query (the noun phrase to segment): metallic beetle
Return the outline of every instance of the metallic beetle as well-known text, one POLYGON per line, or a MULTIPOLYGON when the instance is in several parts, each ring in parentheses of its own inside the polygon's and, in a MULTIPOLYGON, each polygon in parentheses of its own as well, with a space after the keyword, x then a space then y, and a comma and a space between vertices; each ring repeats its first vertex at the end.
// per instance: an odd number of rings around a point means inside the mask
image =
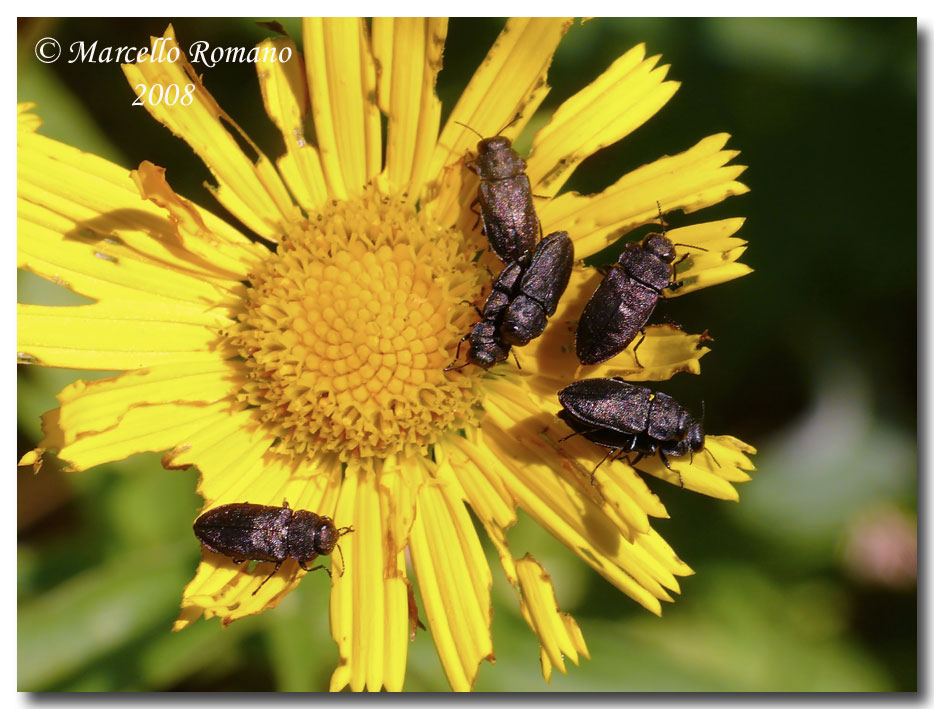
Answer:
POLYGON ((274 570, 253 593, 253 596, 276 573, 287 558, 294 558, 303 570, 310 571, 325 567, 321 565, 309 569, 307 565, 321 555, 330 555, 342 535, 352 531, 350 527, 338 529, 330 518, 305 510, 292 510, 284 500, 282 507, 245 503, 226 504, 206 511, 195 522, 193 528, 196 536, 207 549, 231 557, 236 564, 249 560, 276 562, 274 570))
POLYGON ((643 338, 637 343, 636 349, 644 338, 644 328, 665 288, 672 286, 673 268, 672 264, 675 258, 674 244, 663 234, 649 234, 642 242, 629 244, 595 291, 581 314, 576 335, 576 351, 581 364, 588 365, 603 362, 620 353, 632 342, 638 332, 643 332, 643 338))
POLYGON ((541 335, 545 328, 548 317, 552 316, 568 284, 574 259, 574 245, 565 231, 555 231, 542 240, 536 248, 528 267, 524 269, 517 285, 515 294, 505 311, 500 329, 503 342, 515 346, 522 346, 541 335))
MULTIPOLYGON (((556 231, 541 241, 528 262, 515 261, 509 264, 493 282, 492 290, 479 314, 481 319, 459 343, 454 362, 460 357, 460 344, 469 339, 470 345, 467 356, 467 363, 487 368, 507 358, 512 346, 523 346, 543 333, 548 317, 555 312, 559 300, 567 286, 573 262, 573 244, 565 231, 556 231)), ((459 368, 452 363, 447 369, 459 368)))
POLYGON ((617 378, 611 379, 595 378, 576 381, 558 393, 558 398, 563 408, 557 415, 577 433, 598 445, 611 449, 618 455, 631 452, 639 453, 632 465, 646 455, 658 452, 667 469, 672 469, 666 456, 681 456, 704 449, 705 435, 702 424, 669 395, 631 384, 617 378))
POLYGON ((519 260, 526 260, 532 252, 541 232, 540 222, 534 207, 530 181, 525 173, 526 162, 511 146, 511 141, 502 135, 481 140, 477 145, 477 158, 469 168, 475 172, 481 180, 477 200, 485 234, 494 252, 507 265, 519 260))

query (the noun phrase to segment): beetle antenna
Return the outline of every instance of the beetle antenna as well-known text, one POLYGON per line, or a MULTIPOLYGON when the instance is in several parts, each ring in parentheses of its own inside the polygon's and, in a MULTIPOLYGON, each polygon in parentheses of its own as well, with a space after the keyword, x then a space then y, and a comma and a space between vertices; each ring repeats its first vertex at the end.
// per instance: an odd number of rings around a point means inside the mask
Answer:
POLYGON ((464 123, 455 120, 454 123, 455 123, 463 127, 464 127, 473 132, 481 138, 481 140, 484 139, 484 136, 470 126, 464 123))
MULTIPOLYGON (((340 536, 343 536, 354 531, 353 526, 345 526, 347 527, 338 528, 337 531, 340 536)), ((340 545, 338 543, 337 547, 341 557, 341 572, 340 576, 342 577, 344 573, 345 566, 343 554, 342 550, 340 545)))
POLYGON ((677 246, 683 246, 683 247, 695 249, 706 252, 709 252, 709 250, 703 247, 698 246, 690 244, 687 244, 679 242, 675 242, 674 245, 677 246))
POLYGON ((512 353, 518 369, 521 370, 522 368, 520 364, 516 354, 514 350, 513 349, 512 353))
POLYGON ((504 131, 508 128, 514 124, 522 117, 522 113, 519 112, 506 124, 498 131, 496 135, 502 135, 503 131, 504 131))
POLYGON ((718 468, 722 467, 719 463, 716 458, 709 449, 705 446, 704 450, 706 451, 706 452, 711 458, 714 461, 718 468))
POLYGON ((662 237, 667 233, 667 225, 664 219, 661 207, 659 201, 656 201, 657 207, 658 209, 659 221, 662 228, 662 237))
POLYGON ((341 570, 340 577, 343 577, 345 568, 345 563, 341 547, 338 543, 337 547, 341 557, 341 570))

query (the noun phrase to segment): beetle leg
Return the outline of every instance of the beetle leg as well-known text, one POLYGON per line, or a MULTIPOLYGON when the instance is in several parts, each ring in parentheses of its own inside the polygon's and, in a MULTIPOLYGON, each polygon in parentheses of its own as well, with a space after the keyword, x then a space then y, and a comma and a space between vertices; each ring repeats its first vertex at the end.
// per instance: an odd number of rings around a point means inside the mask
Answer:
POLYGON ((668 470, 674 472, 678 475, 680 486, 684 488, 683 478, 680 472, 673 470, 664 451, 665 450, 659 450, 659 454, 662 461, 668 470))
POLYGON ((273 570, 253 592, 251 595, 256 595, 269 579, 277 573, 283 562, 279 560, 273 570))
POLYGON ((586 431, 577 431, 557 441, 559 443, 563 442, 578 435, 584 435, 602 430, 601 428, 594 428, 586 431))
MULTIPOLYGON (((679 289, 684 285, 684 280, 679 281, 670 283, 666 288, 673 292, 679 289)), ((663 292, 659 294, 663 298, 667 298, 663 292)))
POLYGON ((306 570, 310 572, 313 571, 320 569, 323 569, 328 573, 329 577, 333 577, 330 571, 326 566, 320 564, 316 566, 306 570))
POLYGON ((637 350, 645 339, 646 335, 645 327, 640 328, 642 335, 640 339, 633 349, 633 356, 636 363, 639 368, 642 369, 644 368, 640 362, 637 355, 637 350))
POLYGON ((474 213, 477 218, 475 223, 471 229, 474 230, 479 226, 481 219, 481 212, 475 208, 479 203, 479 196, 470 204, 470 211, 474 213))
POLYGON ((455 356, 455 357, 449 366, 444 369, 444 371, 449 371, 453 369, 458 369, 462 368, 470 363, 468 362, 461 366, 456 368, 453 366, 459 358, 460 349, 464 341, 470 338, 470 332, 463 337, 459 340, 458 345, 455 356))
POLYGON ((591 485, 594 485, 595 481, 595 475, 596 471, 609 456, 614 453, 618 453, 621 449, 611 449, 598 463, 594 468, 591 473, 591 485))

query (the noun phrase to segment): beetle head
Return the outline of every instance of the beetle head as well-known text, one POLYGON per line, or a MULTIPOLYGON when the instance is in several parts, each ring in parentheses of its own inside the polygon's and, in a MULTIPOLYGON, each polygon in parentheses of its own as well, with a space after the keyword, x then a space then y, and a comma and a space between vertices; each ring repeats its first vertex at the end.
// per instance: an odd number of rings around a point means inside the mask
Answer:
POLYGON ((302 563, 307 563, 314 560, 319 555, 326 555, 332 552, 340 536, 332 520, 325 516, 320 516, 306 510, 296 510, 293 515, 288 532, 288 538, 289 556, 302 563))
POLYGON ((315 536, 314 543, 315 550, 318 554, 327 555, 333 551, 341 535, 331 519, 327 517, 320 517, 315 536))
POLYGON ((477 153, 481 156, 503 150, 511 150, 511 140, 507 137, 498 135, 493 137, 483 139, 477 143, 477 153))
POLYGON ((693 420, 689 426, 684 440, 689 450, 693 452, 697 452, 703 449, 705 437, 703 427, 700 421, 693 420))
POLYGON ((642 242, 643 248, 663 261, 670 263, 674 261, 676 254, 674 245, 666 236, 659 234, 649 234, 642 242))
POLYGON ((483 320, 475 325, 470 337, 470 348, 467 359, 473 364, 486 369, 501 361, 505 360, 508 356, 509 346, 502 344, 498 341, 495 324, 488 320, 483 320))
POLYGON ((479 141, 477 147, 478 155, 475 165, 475 171, 482 180, 498 180, 512 177, 522 174, 526 168, 526 162, 518 153, 511 148, 511 141, 503 136, 496 136, 479 141))

